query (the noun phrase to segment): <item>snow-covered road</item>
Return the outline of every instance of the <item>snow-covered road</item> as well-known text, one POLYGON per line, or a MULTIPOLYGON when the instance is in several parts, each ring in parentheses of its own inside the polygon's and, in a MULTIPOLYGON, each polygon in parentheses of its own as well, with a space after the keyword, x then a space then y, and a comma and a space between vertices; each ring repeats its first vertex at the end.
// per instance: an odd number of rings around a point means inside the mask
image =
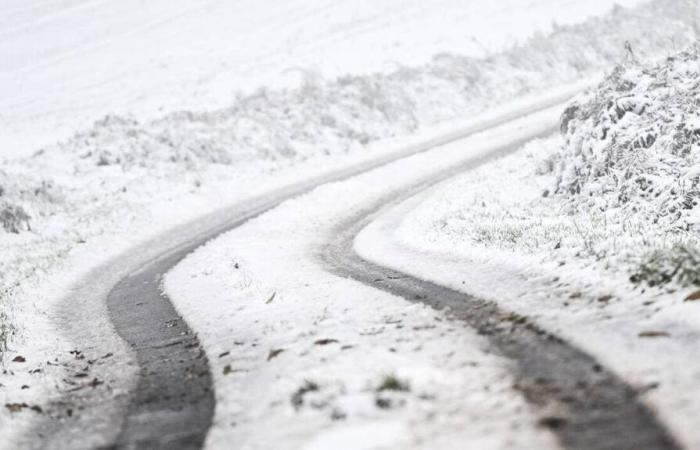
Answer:
MULTIPOLYGON (((617 360, 601 349, 601 341, 613 337, 617 356, 630 344, 599 320, 587 335, 575 315, 559 321, 578 329, 562 330, 551 321, 530 320, 517 300, 463 302, 458 258, 446 261, 395 245, 393 233, 408 214, 403 203, 397 215, 376 215, 382 207, 516 148, 522 141, 552 131, 562 110, 559 103, 590 81, 581 81, 619 60, 628 39, 641 54, 657 55, 695 35, 697 23, 671 0, 619 0, 636 8, 613 7, 613 1, 521 0, 358 1, 296 0, 281 3, 198 1, 7 0, 0 13, 0 350, 4 365, 0 380, 0 448, 230 448, 462 448, 465 442, 478 449, 606 448, 634 442, 635 448, 676 448, 675 438, 689 447, 700 441, 693 429, 697 401, 680 396, 692 388, 696 371, 675 375, 685 353, 659 342, 674 370, 662 371, 675 390, 660 392, 647 366, 626 370, 626 361, 641 361, 639 347, 617 360), (356 230, 370 219, 379 219, 359 236, 357 248, 363 258, 417 278, 364 262, 350 248, 356 230), (673 419, 674 407, 689 414, 673 419)), ((494 300, 477 281, 480 300, 494 300)), ((512 293, 495 278, 494 292, 512 293)))
MULTIPOLYGON (((136 364, 139 370, 137 374, 127 372, 119 384, 130 393, 111 410, 102 410, 101 415, 89 414, 90 405, 84 399, 71 393, 55 402, 77 410, 88 409, 88 414, 78 414, 62 422, 60 431, 52 421, 38 427, 50 430, 48 444, 77 445, 75 440, 85 426, 84 416, 101 423, 90 427, 103 432, 86 440, 106 445, 114 441, 123 446, 135 445, 140 448, 184 448, 202 441, 207 432, 214 404, 211 395, 207 358, 199 349, 198 337, 214 331, 197 325, 196 318, 191 331, 167 301, 160 301, 160 284, 158 280, 185 256, 227 229, 238 227, 289 199, 296 197, 319 186, 338 181, 423 153, 443 153, 440 146, 504 123, 515 122, 500 133, 516 130, 528 137, 532 131, 523 128, 533 123, 537 134, 544 116, 551 125, 561 107, 561 103, 582 87, 580 83, 532 100, 524 99, 476 120, 464 122, 461 127, 428 138, 384 155, 337 171, 333 171, 249 200, 198 220, 142 245, 149 251, 131 250, 144 255, 155 254, 129 263, 131 273, 120 281, 107 297, 110 316, 117 332, 130 346, 132 354, 120 352, 124 365, 136 364), (534 114, 534 118, 518 126, 518 117, 534 114)), ((452 158, 436 163, 436 167, 446 167, 471 156, 469 152, 457 151, 452 158)), ((189 322, 197 314, 176 302, 177 308, 189 322)), ((205 340, 202 348, 210 358, 219 353, 205 340)), ((109 274, 113 273, 113 264, 107 264, 101 269, 109 274)), ((106 275, 91 273, 90 278, 104 280, 106 275)), ((218 398, 217 408, 231 400, 218 398)), ((418 175, 408 171, 404 176, 409 180, 418 175)), ((220 396, 221 386, 215 384, 214 391, 220 396)), ((384 171, 391 172, 398 168, 385 167, 384 171)), ((180 293, 175 291, 174 298, 180 298, 180 293)))

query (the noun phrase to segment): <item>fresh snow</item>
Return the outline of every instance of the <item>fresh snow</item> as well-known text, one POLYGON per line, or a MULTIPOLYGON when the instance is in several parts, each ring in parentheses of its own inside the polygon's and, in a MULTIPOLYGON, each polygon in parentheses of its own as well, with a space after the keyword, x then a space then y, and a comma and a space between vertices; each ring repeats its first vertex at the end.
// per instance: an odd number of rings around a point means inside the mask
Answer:
MULTIPOLYGON (((317 174, 387 154, 423 136, 447 132, 466 117, 476 117, 522 96, 537 97, 557 86, 592 75, 623 56, 622 41, 632 40, 638 53, 665 53, 670 42, 685 43, 693 33, 693 21, 674 1, 624 2, 638 9, 612 8, 612 2, 516 2, 444 2, 442 9, 417 1, 395 16, 396 2, 290 2, 265 9, 257 3, 47 1, 31 2, 8 0, 0 13, 0 249, 0 342, 5 370, 0 377, 0 404, 24 402, 44 408, 65 391, 79 387, 88 412, 74 411, 91 435, 68 436, 68 442, 96 445, 110 442, 136 373, 133 358, 108 324, 103 299, 112 283, 167 246, 174 229, 211 212, 317 174), (89 373, 106 384, 93 390, 63 381, 82 369, 80 355, 69 351, 79 350, 88 359, 100 358, 89 373), (143 242, 159 241, 145 252, 143 242), (26 363, 10 361, 21 354, 26 363)), ((1 448, 36 445, 30 426, 40 414, 27 409, 17 412, 0 409, 1 448)), ((342 432, 319 436, 315 446, 343 438, 342 432)), ((67 415, 69 411, 52 409, 49 414, 67 415)), ((192 234, 200 221, 184 227, 192 234)), ((475 344, 465 331, 464 341, 475 344)))

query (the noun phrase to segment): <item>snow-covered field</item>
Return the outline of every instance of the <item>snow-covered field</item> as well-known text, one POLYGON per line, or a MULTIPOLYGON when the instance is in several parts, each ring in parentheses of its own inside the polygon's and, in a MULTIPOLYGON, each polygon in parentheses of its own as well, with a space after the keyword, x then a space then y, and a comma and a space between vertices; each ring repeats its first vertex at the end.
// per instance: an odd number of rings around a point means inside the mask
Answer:
POLYGON ((615 3, 625 6, 639 5, 641 0, 594 1, 548 0, 484 2, 480 0, 438 0, 427 3, 419 0, 365 0, 341 3, 333 0, 238 1, 184 0, 125 0, 117 2, 78 0, 4 0, 0 14, 0 157, 26 155, 86 128, 106 114, 133 114, 140 120, 154 119, 172 111, 205 111, 232 106, 238 93, 248 94, 261 87, 296 87, 308 73, 332 79, 342 75, 394 71, 397 67, 423 64, 442 52, 480 58, 505 48, 536 32, 548 33, 557 25, 571 24, 608 12, 615 3))
MULTIPOLYGON (((525 96, 536 97, 556 87, 597 74, 625 55, 623 43, 629 40, 640 55, 660 55, 689 42, 695 31, 692 2, 666 0, 617 2, 637 9, 613 8, 613 1, 595 1, 405 2, 394 0, 347 2, 293 0, 270 7, 259 2, 122 1, 6 1, 0 14, 0 262, 0 349, 6 369, 0 377, 0 403, 38 405, 66 391, 64 363, 79 344, 91 359, 111 352, 119 362, 98 363, 107 381, 105 399, 123 397, 130 382, 129 350, 114 337, 104 312, 102 289, 79 299, 74 288, 96 267, 175 226, 254 195, 397 149, 417 136, 439 134, 466 117, 473 117, 525 96), (92 342, 76 342, 74 330, 91 323, 95 328, 92 342), (75 316, 66 313, 65 299, 77 300, 75 316), (11 361, 21 355, 27 362, 11 361)), ((1 447, 33 439, 27 430, 35 410, 0 411, 1 447)), ((444 374, 457 360, 429 358, 427 349, 404 361, 419 374, 444 374)), ((503 380, 501 362, 479 353, 478 339, 462 330, 457 338, 484 360, 484 376, 503 380)), ((348 381, 363 403, 373 394, 364 387, 375 382, 380 366, 368 358, 366 370, 348 381)), ((451 406, 446 402, 401 415, 395 430, 436 409, 451 406)), ((355 355, 323 347, 338 371, 355 355)), ((217 373, 217 395, 232 395, 219 384, 241 375, 217 373)), ((454 381, 455 390, 481 386, 478 377, 454 381)), ((321 313, 316 304, 304 311, 303 323, 312 323, 321 313)), ((426 348, 443 342, 434 330, 426 333, 426 348)), ((434 314, 417 308, 412 321, 433 320, 434 314)), ((386 315, 397 315, 398 299, 386 299, 386 315)), ((303 336, 289 335, 295 352, 303 352, 303 336)), ((290 385, 279 385, 270 395, 278 399, 287 395, 290 385)), ((217 363, 219 341, 213 335, 210 359, 217 363)), ((230 267, 212 267, 213 273, 224 278, 230 267)), ((281 420, 289 410, 280 408, 269 420, 281 420)), ((351 312, 358 321, 366 319, 364 309, 351 312)), ((218 317, 218 306, 198 311, 218 317)), ((303 410, 313 420, 321 420, 320 412, 303 410)), ((484 428, 503 425, 484 417, 484 428)), ((284 298, 271 302, 284 314, 284 298)), ((416 437, 429 435, 434 430, 416 429, 416 437)), ((251 370, 265 364, 251 357, 251 370)), ((523 433, 541 437, 538 431, 525 427, 523 433)), ((206 248, 225 259, 224 249, 206 248)), ((227 321, 212 328, 226 333, 227 321)), ((501 394, 517 409, 506 388, 501 394)), ((507 447, 508 442, 494 441, 486 444, 507 447)), ((407 401, 422 403, 422 399, 410 395, 407 401)), ((305 371, 294 377, 297 388, 305 371)), ((338 324, 338 336, 348 335, 338 324)), ((280 433, 295 432, 280 425, 280 433)))
POLYGON ((699 447, 700 439, 695 420, 700 401, 692 392, 700 374, 694 343, 700 331, 700 310, 696 301, 698 288, 697 171, 699 153, 697 103, 700 72, 698 49, 692 47, 658 62, 639 62, 631 56, 599 85, 576 98, 562 115, 561 136, 531 142, 517 153, 472 171, 411 202, 372 226, 360 242, 361 252, 371 259, 500 302, 578 344, 638 387, 689 449, 699 447), (393 242, 387 247, 376 244, 382 241, 393 242))

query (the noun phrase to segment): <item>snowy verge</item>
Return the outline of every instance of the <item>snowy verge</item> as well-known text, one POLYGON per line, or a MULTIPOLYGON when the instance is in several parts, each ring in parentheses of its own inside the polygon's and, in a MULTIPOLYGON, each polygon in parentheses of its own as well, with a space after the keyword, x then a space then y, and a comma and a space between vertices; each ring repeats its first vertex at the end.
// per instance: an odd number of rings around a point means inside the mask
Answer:
POLYGON ((335 227, 383 197, 452 166, 486 156, 515 141, 553 128, 561 107, 554 107, 390 164, 340 182, 322 185, 308 194, 293 199, 206 244, 185 259, 166 276, 164 290, 198 336, 210 358, 217 400, 214 423, 207 440, 208 449, 228 444, 241 448, 375 448, 383 446, 406 448, 462 448, 465 442, 476 448, 553 448, 552 436, 536 425, 536 418, 513 387, 506 362, 488 352, 483 339, 437 312, 326 272, 317 259, 318 250, 333 237, 335 227), (389 393, 379 390, 387 375, 393 375, 410 388, 389 393))

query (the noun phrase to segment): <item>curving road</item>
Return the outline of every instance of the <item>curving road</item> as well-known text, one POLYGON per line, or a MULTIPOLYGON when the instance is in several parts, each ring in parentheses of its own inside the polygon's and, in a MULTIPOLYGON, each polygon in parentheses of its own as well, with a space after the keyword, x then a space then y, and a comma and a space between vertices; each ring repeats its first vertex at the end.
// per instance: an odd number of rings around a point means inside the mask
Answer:
MULTIPOLYGON (((158 243, 167 242, 166 250, 145 259, 118 280, 106 297, 109 317, 120 337, 127 342, 138 365, 136 380, 118 420, 102 426, 119 428, 109 438, 111 448, 192 449, 202 447, 211 423, 215 405, 207 357, 200 347, 198 339, 160 289, 161 277, 190 252, 221 233, 236 227, 289 199, 325 183, 339 181, 528 114, 549 108, 567 99, 569 92, 425 141, 379 158, 319 176, 217 212, 160 237, 158 243)), ((415 182, 410 188, 388 196, 339 228, 341 239, 324 248, 321 257, 331 270, 343 276, 350 276, 374 287, 439 308, 450 306, 455 316, 489 337, 496 350, 516 363, 519 385, 528 400, 539 406, 562 402, 571 413, 566 423, 553 416, 548 423, 566 448, 587 449, 620 448, 651 449, 673 449, 676 445, 654 418, 636 399, 633 389, 601 367, 589 356, 532 325, 520 324, 504 329, 496 324, 509 313, 496 306, 435 285, 392 272, 361 260, 352 249, 352 239, 372 215, 382 207, 518 147, 522 143, 514 143, 482 158, 468 160, 415 182)), ((47 433, 43 443, 52 448, 70 448, 60 436, 81 434, 81 421, 71 418, 60 423, 61 431, 47 433)), ((69 393, 60 400, 63 405, 82 401, 69 393)), ((56 424, 43 428, 55 431, 56 424)), ((103 272, 114 270, 105 265, 103 272)))

